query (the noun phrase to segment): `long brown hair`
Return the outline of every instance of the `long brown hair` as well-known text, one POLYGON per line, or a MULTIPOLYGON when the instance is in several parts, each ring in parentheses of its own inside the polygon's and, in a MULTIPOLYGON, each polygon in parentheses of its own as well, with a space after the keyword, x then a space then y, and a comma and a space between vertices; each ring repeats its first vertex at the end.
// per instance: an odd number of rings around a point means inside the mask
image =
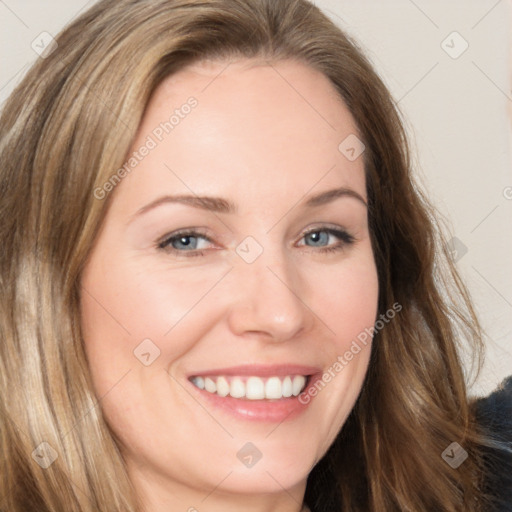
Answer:
POLYGON ((313 511, 479 511, 483 506, 481 448, 487 441, 480 435, 467 394, 467 381, 460 358, 460 350, 471 350, 479 371, 483 349, 481 332, 468 296, 446 249, 431 206, 412 178, 408 145, 400 116, 393 99, 357 45, 314 6, 305 0, 103 0, 84 13, 56 38, 58 47, 38 60, 8 100, 0 119, 0 266, 0 375, 4 391, 0 401, 0 507, 9 511, 132 512, 139 509, 113 434, 104 420, 91 383, 80 330, 80 274, 110 201, 98 199, 94 194, 123 164, 152 93, 163 78, 199 59, 261 58, 270 62, 296 58, 328 76, 355 119, 364 143, 370 229, 379 278, 379 315, 397 302, 403 307, 399 315, 375 336, 368 373, 357 403, 331 448, 310 473, 304 498, 313 511), (455 470, 440 455, 454 441, 464 448, 470 457, 455 470), (42 469, 30 454, 45 441, 58 457, 48 468, 42 469))

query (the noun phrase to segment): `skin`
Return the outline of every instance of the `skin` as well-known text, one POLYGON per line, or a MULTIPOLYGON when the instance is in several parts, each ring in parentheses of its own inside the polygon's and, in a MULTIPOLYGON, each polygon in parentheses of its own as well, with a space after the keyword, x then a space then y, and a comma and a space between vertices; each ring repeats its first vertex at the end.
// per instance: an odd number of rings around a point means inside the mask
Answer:
POLYGON ((358 131, 353 118, 326 76, 294 60, 272 63, 243 59, 229 63, 218 61, 197 63, 166 79, 153 94, 130 153, 140 147, 155 128, 193 95, 199 104, 115 187, 108 212, 82 275, 82 328, 93 381, 105 418, 118 437, 131 479, 148 512, 176 510, 240 511, 300 511, 308 473, 332 443, 354 405, 366 374, 372 343, 367 344, 325 387, 301 415, 278 424, 244 420, 199 401, 191 395, 187 375, 202 370, 247 364, 308 364, 326 370, 347 350, 360 332, 374 324, 377 312, 378 283, 364 202, 347 195, 309 210, 303 203, 310 195, 345 186, 367 200, 362 156, 351 162, 337 149, 341 141, 358 131), (216 213, 177 203, 166 203, 138 215, 139 210, 159 197, 173 194, 220 196, 237 204, 237 213, 216 213), (189 248, 174 241, 180 255, 158 247, 158 240, 183 228, 202 228, 208 238, 189 239, 189 248), (250 265, 236 253, 236 247, 249 235, 264 249, 261 255, 250 265), (147 367, 132 352, 147 337, 160 349, 160 356, 147 367), (250 440, 263 455, 259 462, 248 469, 235 455, 250 440), (346 230, 355 239, 351 245, 321 230, 326 225, 346 230), (320 252, 326 246, 342 246, 338 251, 320 252), (317 227, 317 239, 303 234, 317 227), (203 254, 187 258, 186 250, 203 254))

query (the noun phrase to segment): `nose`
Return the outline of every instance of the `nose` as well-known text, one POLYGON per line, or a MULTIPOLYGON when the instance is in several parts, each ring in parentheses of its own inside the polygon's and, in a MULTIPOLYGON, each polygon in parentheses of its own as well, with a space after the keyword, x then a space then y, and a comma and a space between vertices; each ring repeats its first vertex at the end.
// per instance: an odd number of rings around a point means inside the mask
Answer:
POLYGON ((230 277, 232 293, 228 318, 230 329, 237 335, 257 334, 264 337, 270 341, 280 342, 292 339, 312 328, 315 318, 314 312, 308 304, 308 283, 304 282, 296 268, 286 259, 286 255, 274 250, 272 256, 269 250, 265 250, 259 258, 251 264, 241 260, 237 261, 230 277))

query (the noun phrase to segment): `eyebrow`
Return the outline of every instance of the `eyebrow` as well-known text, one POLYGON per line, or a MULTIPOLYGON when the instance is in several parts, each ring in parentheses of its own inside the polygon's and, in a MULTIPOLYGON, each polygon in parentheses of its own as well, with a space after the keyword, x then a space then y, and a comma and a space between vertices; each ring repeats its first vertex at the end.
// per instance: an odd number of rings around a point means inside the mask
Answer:
MULTIPOLYGON (((237 206, 233 203, 223 198, 210 196, 184 195, 175 195, 173 196, 167 195, 156 199, 138 210, 132 217, 136 217, 153 209, 164 204, 174 203, 183 204, 196 208, 217 213, 234 214, 238 212, 237 206)), ((313 208, 327 204, 339 198, 348 197, 356 199, 366 206, 367 204, 363 197, 357 192, 348 188, 342 187, 322 192, 310 197, 303 205, 308 208, 313 208)))

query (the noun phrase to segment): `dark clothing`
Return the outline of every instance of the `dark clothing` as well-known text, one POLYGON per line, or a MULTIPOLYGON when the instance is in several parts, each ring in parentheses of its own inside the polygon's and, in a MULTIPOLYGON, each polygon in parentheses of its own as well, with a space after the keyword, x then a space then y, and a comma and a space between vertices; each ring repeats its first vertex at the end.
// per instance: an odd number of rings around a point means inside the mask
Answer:
POLYGON ((486 494, 490 494, 496 499, 496 503, 491 512, 512 512, 512 375, 502 382, 498 388, 488 396, 476 399, 477 419, 480 425, 484 426, 491 434, 501 442, 501 446, 486 448, 485 458, 486 473, 484 490, 486 494))

